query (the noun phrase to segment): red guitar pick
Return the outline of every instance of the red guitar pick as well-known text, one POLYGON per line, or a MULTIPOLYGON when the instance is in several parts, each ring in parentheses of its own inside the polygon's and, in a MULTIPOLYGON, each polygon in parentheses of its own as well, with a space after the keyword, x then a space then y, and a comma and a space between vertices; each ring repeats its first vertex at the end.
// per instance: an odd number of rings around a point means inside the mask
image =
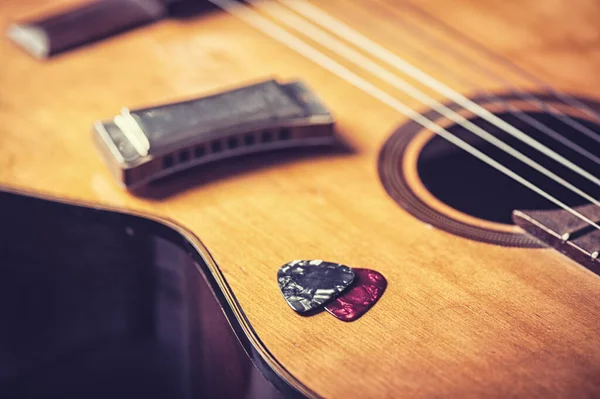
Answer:
POLYGON ((353 321, 359 318, 365 313, 379 300, 387 286, 387 282, 383 275, 376 271, 368 269, 358 269, 354 268, 355 277, 351 286, 343 293, 334 300, 325 306, 326 310, 335 317, 343 321, 353 321))

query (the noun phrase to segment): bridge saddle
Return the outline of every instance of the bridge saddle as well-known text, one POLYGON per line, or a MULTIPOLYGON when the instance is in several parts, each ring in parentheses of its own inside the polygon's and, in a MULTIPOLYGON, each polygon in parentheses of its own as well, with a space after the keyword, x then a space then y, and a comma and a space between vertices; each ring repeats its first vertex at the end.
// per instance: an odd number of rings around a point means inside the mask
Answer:
MULTIPOLYGON (((513 221, 525 231, 545 244, 552 247, 593 272, 600 275, 600 230, 578 217, 565 210, 541 210, 514 210, 513 215, 513 221)), ((597 224, 600 220, 600 207, 594 204, 573 208, 580 214, 597 224)))

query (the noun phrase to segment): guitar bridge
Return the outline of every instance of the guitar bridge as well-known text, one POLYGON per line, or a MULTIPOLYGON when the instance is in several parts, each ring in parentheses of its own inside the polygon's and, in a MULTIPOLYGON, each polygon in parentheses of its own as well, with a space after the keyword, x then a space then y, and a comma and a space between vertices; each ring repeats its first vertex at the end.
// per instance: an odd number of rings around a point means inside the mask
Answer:
MULTIPOLYGON (((528 233, 542 242, 552 247, 593 272, 600 275, 600 230, 568 212, 562 209, 547 211, 529 211, 517 210, 513 212, 513 221, 520 227, 528 233)), ((597 223, 600 219, 600 207, 594 204, 574 208, 578 213, 597 223)))
POLYGON ((333 128, 334 122, 330 113, 309 89, 300 82, 284 84, 271 80, 264 82, 193 100, 131 111, 125 108, 113 120, 99 121, 94 124, 94 134, 95 142, 115 179, 127 189, 134 189, 164 176, 202 164, 251 153, 287 148, 312 146, 331 145, 336 142, 333 128))

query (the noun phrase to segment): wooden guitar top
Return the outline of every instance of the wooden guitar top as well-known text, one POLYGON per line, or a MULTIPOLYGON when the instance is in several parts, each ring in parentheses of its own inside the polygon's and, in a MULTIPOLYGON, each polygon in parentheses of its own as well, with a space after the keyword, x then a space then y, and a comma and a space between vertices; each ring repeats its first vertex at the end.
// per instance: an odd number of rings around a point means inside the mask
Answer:
MULTIPOLYGON (((382 144, 406 118, 367 94, 229 14, 217 11, 186 19, 170 19, 42 61, 32 58, 4 37, 0 44, 0 186, 55 198, 113 208, 171 220, 198 237, 224 275, 250 325, 270 357, 306 395, 333 398, 418 397, 594 397, 600 395, 600 278, 553 250, 504 247, 462 238, 425 224, 402 209, 387 194, 378 177, 377 162, 382 144), (113 116, 124 106, 134 108, 196 97, 274 77, 283 82, 299 79, 311 87, 336 117, 338 134, 348 145, 348 151, 304 151, 285 155, 272 153, 200 166, 162 181, 141 197, 118 187, 94 147, 90 130, 95 121, 113 116), (325 312, 303 318, 287 307, 276 281, 278 267, 294 259, 322 259, 381 272, 389 282, 384 296, 366 315, 351 323, 341 322, 325 312)), ((400 28, 399 19, 421 21, 414 7, 431 14, 566 92, 591 97, 600 96, 600 58, 598 48, 600 5, 593 0, 497 2, 492 0, 470 1, 317 0, 313 3, 419 67, 426 63, 405 50, 405 42, 413 42, 450 67, 456 66, 420 37, 400 28)), ((4 32, 11 23, 31 15, 74 4, 68 1, 7 0, 0 12, 0 27, 4 32)), ((425 107, 389 85, 351 65, 347 67, 422 112, 425 107)), ((494 92, 505 89, 500 83, 482 79, 477 83, 494 92)), ((342 63, 340 56, 320 47, 324 53, 342 63)), ((512 83, 527 90, 531 83, 516 80, 512 83)), ((443 81, 450 76, 439 70, 435 78, 443 81)), ((450 45, 463 46, 458 40, 448 38, 450 45)), ((499 65, 488 63, 489 69, 503 70, 499 65)), ((443 36, 442 29, 431 28, 432 33, 443 36)))

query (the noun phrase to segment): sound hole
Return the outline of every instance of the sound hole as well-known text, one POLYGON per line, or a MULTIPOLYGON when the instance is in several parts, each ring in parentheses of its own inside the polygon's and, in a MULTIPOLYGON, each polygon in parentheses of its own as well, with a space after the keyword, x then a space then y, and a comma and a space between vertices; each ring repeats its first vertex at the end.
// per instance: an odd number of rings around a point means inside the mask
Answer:
MULTIPOLYGON (((456 146, 428 131, 415 121, 408 121, 393 133, 381 149, 378 161, 378 172, 385 190, 401 207, 426 223, 460 236, 480 241, 509 246, 536 247, 539 243, 519 230, 510 228, 513 209, 555 209, 559 206, 456 146), (508 227, 495 227, 491 224, 477 223, 473 219, 503 224, 508 227), (430 194, 437 200, 433 201, 430 194)), ((493 102, 489 97, 471 99, 497 116, 587 172, 594 180, 600 178, 600 126, 591 110, 600 110, 600 103, 579 97, 575 101, 587 108, 586 112, 568 105, 560 98, 548 93, 537 93, 536 98, 561 110, 559 115, 541 111, 531 102, 524 101, 515 93, 498 96, 493 102), (505 101, 521 111, 508 112, 505 101), (575 145, 580 147, 580 151, 573 149, 575 145), (559 140, 548 135, 557 135, 559 140)), ((566 205, 574 207, 590 203, 586 199, 496 147, 459 125, 450 123, 433 110, 428 110, 422 116, 443 126, 449 131, 566 205)), ((505 143, 594 198, 600 198, 600 186, 543 154, 474 114, 464 114, 467 119, 505 143)), ((455 104, 447 103, 455 109, 461 109, 455 104)))
MULTIPOLYGON (((426 188, 437 198, 454 209, 478 218, 511 225, 511 214, 514 209, 547 209, 558 208, 555 204, 440 137, 436 136, 424 146, 418 160, 418 173, 426 188)), ((556 198, 572 207, 585 204, 589 202, 575 193, 492 145, 479 138, 461 126, 455 125, 447 129, 492 158, 498 161, 556 198)), ((479 126, 595 198, 600 198, 599 186, 556 162, 519 140, 481 119, 471 119, 479 126)), ((600 176, 600 165, 540 131, 513 114, 508 113, 498 115, 504 120, 595 176, 600 176)), ((600 127, 588 121, 575 120, 589 130, 587 134, 595 134, 598 141, 594 140, 575 128, 551 115, 542 113, 529 113, 528 115, 556 132, 569 141, 580 146, 595 156, 600 155, 600 135, 594 132, 600 132, 600 127)))

